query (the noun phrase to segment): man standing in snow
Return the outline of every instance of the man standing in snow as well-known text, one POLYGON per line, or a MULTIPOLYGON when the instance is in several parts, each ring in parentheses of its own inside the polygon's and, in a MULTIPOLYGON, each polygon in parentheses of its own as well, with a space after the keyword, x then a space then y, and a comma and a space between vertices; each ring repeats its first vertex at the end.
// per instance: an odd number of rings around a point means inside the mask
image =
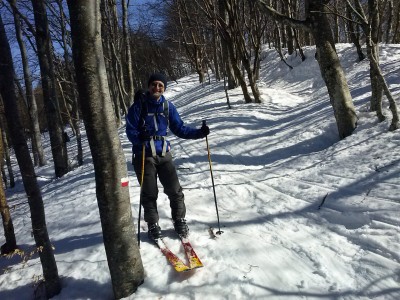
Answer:
POLYGON ((162 237, 161 229, 158 223, 159 219, 157 204, 158 191, 157 182, 158 177, 170 201, 171 212, 175 230, 181 237, 187 237, 189 230, 185 219, 186 211, 184 196, 172 159, 170 142, 166 138, 169 128, 176 136, 186 139, 197 139, 206 137, 209 133, 209 126, 203 125, 199 130, 185 126, 178 113, 175 106, 162 95, 167 87, 167 80, 163 74, 156 73, 151 75, 148 81, 148 89, 146 93, 140 92, 136 93, 134 103, 130 108, 126 120, 126 134, 132 145, 132 149, 134 156, 134 169, 139 182, 141 181, 142 151, 144 145, 145 152, 144 176, 141 191, 141 201, 144 211, 144 219, 148 225, 149 238, 158 239, 162 237))

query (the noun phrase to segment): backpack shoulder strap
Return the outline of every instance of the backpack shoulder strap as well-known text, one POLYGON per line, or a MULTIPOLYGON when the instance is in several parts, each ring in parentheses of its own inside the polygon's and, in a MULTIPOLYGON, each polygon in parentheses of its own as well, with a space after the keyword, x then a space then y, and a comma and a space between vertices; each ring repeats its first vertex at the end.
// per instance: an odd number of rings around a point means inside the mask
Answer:
MULTIPOLYGON (((167 120, 168 127, 169 127, 169 101, 165 99, 165 101, 163 102, 163 106, 164 112, 163 110, 164 115, 167 120)), ((166 129, 168 130, 168 128, 166 129)))
POLYGON ((137 101, 142 101, 143 98, 145 98, 145 90, 141 89, 140 89, 136 91, 134 95, 134 103, 139 102, 137 101))
POLYGON ((140 108, 139 121, 142 127, 143 126, 145 125, 145 119, 148 113, 148 109, 146 99, 145 101, 145 97, 142 97, 140 100, 140 108))

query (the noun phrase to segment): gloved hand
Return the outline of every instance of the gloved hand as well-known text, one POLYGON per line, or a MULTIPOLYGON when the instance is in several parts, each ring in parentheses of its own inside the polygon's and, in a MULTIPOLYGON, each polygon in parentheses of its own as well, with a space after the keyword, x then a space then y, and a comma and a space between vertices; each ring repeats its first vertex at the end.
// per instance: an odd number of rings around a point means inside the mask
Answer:
POLYGON ((205 138, 210 132, 210 131, 209 127, 205 124, 203 122, 203 124, 200 130, 201 130, 202 133, 205 138))
POLYGON ((140 141, 144 142, 146 141, 150 141, 151 137, 147 131, 146 130, 142 130, 141 132, 140 130, 139 136, 138 136, 140 140, 140 141))

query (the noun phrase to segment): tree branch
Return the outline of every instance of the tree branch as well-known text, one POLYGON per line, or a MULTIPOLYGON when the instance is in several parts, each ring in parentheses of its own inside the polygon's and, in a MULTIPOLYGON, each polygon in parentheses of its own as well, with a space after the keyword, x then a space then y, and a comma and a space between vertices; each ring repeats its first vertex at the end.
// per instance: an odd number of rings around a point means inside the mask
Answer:
POLYGON ((14 14, 18 14, 28 27, 30 32, 35 36, 36 36, 36 31, 34 27, 30 22, 26 16, 25 16, 21 13, 20 12, 16 6, 16 5, 15 1, 7 0, 7 1, 12 9, 12 10, 14 14))
MULTIPOLYGON (((358 17, 363 23, 359 25, 364 25, 368 23, 366 19, 365 15, 363 11, 360 12, 363 14, 360 14, 360 13, 357 9, 353 7, 349 0, 346 0, 346 2, 349 8, 351 8, 351 9, 358 17)), ((358 1, 358 6, 361 7, 360 3, 358 1)))
POLYGON ((309 24, 308 20, 303 21, 295 19, 292 18, 282 14, 277 11, 268 5, 267 4, 265 0, 258 0, 259 5, 264 8, 264 11, 275 18, 276 20, 289 26, 293 28, 307 31, 311 31, 311 28, 309 24))

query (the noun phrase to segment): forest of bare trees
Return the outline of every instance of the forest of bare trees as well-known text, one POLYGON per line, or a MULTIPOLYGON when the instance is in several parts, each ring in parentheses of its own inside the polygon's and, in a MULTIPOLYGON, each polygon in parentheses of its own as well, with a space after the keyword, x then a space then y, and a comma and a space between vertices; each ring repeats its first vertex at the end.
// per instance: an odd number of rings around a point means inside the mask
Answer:
POLYGON ((81 130, 85 126, 96 172, 96 189, 105 246, 115 297, 122 298, 134 292, 142 282, 144 275, 130 209, 129 191, 120 186, 120 179, 127 176, 126 164, 117 132, 132 101, 135 90, 145 87, 149 74, 162 71, 172 82, 191 73, 196 73, 200 84, 205 84, 211 77, 224 82, 229 107, 228 90, 240 87, 245 103, 262 103, 258 87, 263 45, 275 50, 288 68, 292 68, 286 59, 289 55, 298 55, 302 60, 316 59, 328 91, 340 139, 351 135, 357 125, 357 117, 345 75, 335 49, 336 43, 350 43, 354 45, 354 60, 369 59, 371 86, 370 110, 375 112, 378 120, 392 119, 389 130, 399 129, 399 118, 396 103, 379 66, 379 45, 383 43, 400 43, 400 0, 176 0, 148 1, 142 4, 127 0, 64 1, 60 0, 0 0, 0 150, 3 187, 0 191, 0 207, 6 242, 1 249, 3 255, 13 253, 18 247, 18 236, 14 235, 11 216, 3 190, 14 186, 14 176, 11 164, 11 154, 17 158, 31 212, 32 229, 42 265, 47 297, 50 298, 60 292, 61 286, 53 251, 47 231, 41 193, 36 180, 35 168, 51 163, 54 167, 54 177, 62 177, 71 170, 83 164, 81 130), (76 137, 76 157, 67 151, 68 136, 66 128, 76 137), (52 148, 51 157, 45 157, 42 138, 47 135, 52 148), (302 49, 306 46, 316 46, 316 57, 306 57, 302 49), (386 104, 392 116, 385 116, 382 108, 386 104))

